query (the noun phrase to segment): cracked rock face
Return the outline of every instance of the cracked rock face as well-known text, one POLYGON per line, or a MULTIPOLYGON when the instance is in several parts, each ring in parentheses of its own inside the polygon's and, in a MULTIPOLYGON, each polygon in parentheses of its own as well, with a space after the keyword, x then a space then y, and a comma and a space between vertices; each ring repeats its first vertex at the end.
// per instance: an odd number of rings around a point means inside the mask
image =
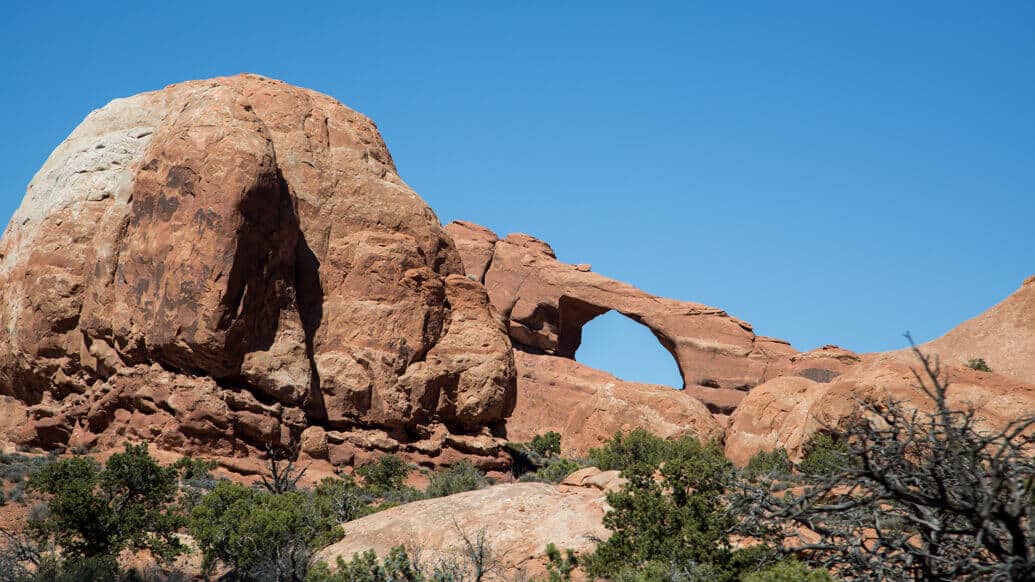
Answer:
MULTIPOLYGON (((245 75, 179 84, 114 102, 90 114, 55 151, 36 175, 0 243, 0 392, 25 406, 27 419, 16 438, 27 443, 91 445, 133 436, 155 439, 184 450, 220 439, 228 453, 295 436, 311 424, 338 431, 359 427, 380 430, 403 446, 441 433, 478 434, 500 423, 513 406, 516 375, 509 340, 481 285, 464 277, 460 257, 432 210, 400 178, 373 122, 324 95, 257 76, 245 75)), ((436 443, 423 443, 421 452, 437 452, 436 443)))

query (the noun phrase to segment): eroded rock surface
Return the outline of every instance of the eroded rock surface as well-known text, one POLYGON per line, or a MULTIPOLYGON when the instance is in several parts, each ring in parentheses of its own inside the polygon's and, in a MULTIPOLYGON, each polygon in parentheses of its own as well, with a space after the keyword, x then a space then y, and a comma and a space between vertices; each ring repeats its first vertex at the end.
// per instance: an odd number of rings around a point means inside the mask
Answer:
POLYGON ((507 438, 517 441, 528 441, 535 435, 554 430, 562 435, 563 454, 584 457, 589 449, 600 446, 617 432, 644 429, 665 438, 676 438, 687 435, 695 436, 703 441, 723 439, 723 428, 703 403, 685 392, 665 386, 622 381, 608 373, 590 368, 571 359, 514 351, 519 375, 517 405, 507 423, 507 438))
POLYGON ((964 322, 941 337, 921 346, 924 350, 939 355, 944 362, 961 365, 977 358, 984 359, 993 372, 1005 375, 1026 383, 1035 383, 1035 275, 1026 279, 1020 288, 998 304, 976 317, 964 322))
POLYGON ((389 449, 424 440, 423 454, 433 459, 446 439, 428 427, 441 426, 445 434, 478 436, 500 423, 514 404, 515 375, 509 340, 481 285, 464 277, 459 255, 431 209, 399 177, 373 122, 322 94, 252 75, 183 83, 114 102, 92 114, 55 150, 31 183, 0 244, 0 392, 26 405, 32 422, 18 437, 29 444, 93 443, 126 437, 153 438, 172 447, 209 449, 233 456, 250 447, 294 437, 311 424, 346 433, 358 428, 383 431, 389 449))
POLYGON ((345 538, 320 552, 320 557, 333 565, 339 556, 348 562, 355 554, 371 550, 384 557, 392 548, 400 545, 419 548, 421 563, 432 565, 440 561, 461 558, 463 547, 462 534, 474 539, 483 531, 503 571, 503 580, 524 579, 545 574, 545 547, 550 543, 582 553, 592 551, 598 539, 605 539, 611 534, 601 523, 606 508, 605 493, 610 481, 619 479, 612 471, 606 475, 592 468, 598 479, 587 477, 572 485, 555 485, 540 483, 505 484, 439 498, 414 502, 387 510, 344 524, 345 538))
MULTIPOLYGON (((854 363, 841 352, 842 373, 825 382, 800 375, 788 375, 771 380, 753 389, 732 414, 726 433, 726 456, 738 464, 744 464, 759 451, 785 448, 792 459, 800 459, 805 445, 819 430, 838 430, 846 420, 862 411, 863 403, 882 404, 892 397, 921 412, 932 411, 933 403, 918 387, 913 373, 919 365, 916 360, 903 360, 899 354, 872 354, 856 357, 854 363)), ((981 425, 991 428, 1000 427, 1022 416, 1035 414, 1035 386, 1019 382, 1007 376, 975 371, 963 366, 946 366, 942 369, 949 382, 949 405, 956 409, 974 408, 981 425)), ((816 359, 829 356, 813 354, 816 359)))

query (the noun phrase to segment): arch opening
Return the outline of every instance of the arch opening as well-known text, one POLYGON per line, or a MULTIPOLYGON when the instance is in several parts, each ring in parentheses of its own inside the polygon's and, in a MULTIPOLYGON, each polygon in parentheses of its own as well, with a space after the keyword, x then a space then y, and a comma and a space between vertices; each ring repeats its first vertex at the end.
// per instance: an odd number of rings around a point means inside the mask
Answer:
POLYGON ((616 311, 606 310, 601 314, 593 317, 581 327, 579 342, 572 351, 575 360, 583 364, 608 372, 625 381, 665 385, 675 388, 682 388, 684 384, 678 365, 674 358, 646 326, 616 311))

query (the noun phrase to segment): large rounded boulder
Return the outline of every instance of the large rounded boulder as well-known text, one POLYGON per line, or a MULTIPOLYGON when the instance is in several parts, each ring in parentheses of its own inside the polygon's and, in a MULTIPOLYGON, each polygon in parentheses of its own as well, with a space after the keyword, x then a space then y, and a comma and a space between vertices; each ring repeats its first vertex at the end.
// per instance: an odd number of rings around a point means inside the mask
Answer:
POLYGON ((481 285, 464 277, 459 255, 430 207, 402 181, 372 121, 325 95, 258 76, 242 75, 185 83, 115 101, 89 115, 52 154, 31 182, 0 243, 0 392, 24 405, 26 421, 14 439, 40 445, 97 445, 132 436, 149 438, 185 450, 194 444, 228 454, 293 438, 311 424, 327 428, 333 442, 348 443, 351 429, 382 431, 388 449, 420 442, 421 454, 435 456, 447 433, 479 434, 500 424, 514 406, 515 374, 510 342, 481 285))

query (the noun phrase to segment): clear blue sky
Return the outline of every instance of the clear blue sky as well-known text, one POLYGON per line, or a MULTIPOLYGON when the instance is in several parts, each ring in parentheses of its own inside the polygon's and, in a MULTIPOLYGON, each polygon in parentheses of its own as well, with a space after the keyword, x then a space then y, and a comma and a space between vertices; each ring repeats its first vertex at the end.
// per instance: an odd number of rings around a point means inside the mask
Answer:
MULTIPOLYGON (((863 352, 901 347, 903 330, 926 341, 1003 299, 1035 268, 1035 2, 674 2, 670 3, 546 2, 338 2, 289 4, 268 2, 38 2, 10 3, 0 24, 0 113, 6 138, 0 141, 0 217, 6 222, 44 158, 89 111, 119 97, 185 80, 248 70, 328 93, 378 121, 403 177, 430 203, 444 222, 463 217, 502 232, 525 231, 550 241, 563 261, 593 263, 593 269, 662 295, 717 305, 753 323, 759 333, 787 338, 802 350, 833 342, 863 352)), ((591 324, 580 357, 631 378, 653 379, 657 346, 603 322, 591 324)))

